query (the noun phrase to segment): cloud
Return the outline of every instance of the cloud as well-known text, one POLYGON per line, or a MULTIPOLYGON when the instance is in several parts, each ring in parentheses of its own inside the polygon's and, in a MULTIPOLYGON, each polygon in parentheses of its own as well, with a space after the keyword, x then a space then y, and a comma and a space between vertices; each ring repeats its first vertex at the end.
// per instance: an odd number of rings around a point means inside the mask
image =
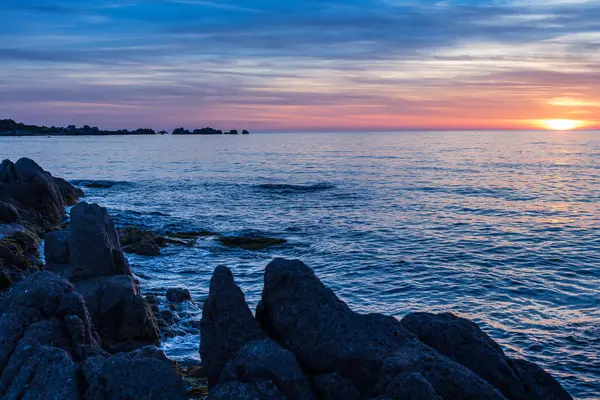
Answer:
MULTIPOLYGON (((232 115, 265 129, 301 128, 309 125, 344 128, 349 124, 370 124, 380 126, 415 126, 419 119, 462 124, 477 108, 479 124, 503 126, 538 117, 561 117, 568 107, 551 99, 562 98, 577 99, 582 113, 599 102, 600 79, 597 72, 600 65, 600 5, 591 1, 436 2, 432 1, 335 0, 274 2, 265 0, 240 1, 166 0, 95 0, 84 3, 72 0, 47 1, 25 0, 0 6, 0 105, 8 117, 31 116, 22 112, 24 103, 45 110, 62 106, 65 119, 72 108, 74 118, 102 119, 110 109, 112 123, 124 123, 128 114, 132 125, 149 111, 157 124, 169 125, 174 117, 197 124, 197 108, 204 119, 225 125, 232 115), (129 107, 120 118, 114 118, 120 105, 129 107), (88 107, 96 103, 116 107, 88 107)), ((38 112, 46 118, 49 112, 38 112)))

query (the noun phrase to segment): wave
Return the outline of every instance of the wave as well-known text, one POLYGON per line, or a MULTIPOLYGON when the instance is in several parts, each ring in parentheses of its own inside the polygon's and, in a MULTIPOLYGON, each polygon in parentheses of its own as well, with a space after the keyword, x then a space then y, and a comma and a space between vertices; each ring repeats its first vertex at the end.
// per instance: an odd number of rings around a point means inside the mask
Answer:
POLYGON ((313 192, 334 189, 335 185, 330 184, 326 183, 316 183, 318 184, 306 185, 282 184, 261 184, 256 186, 260 189, 271 190, 276 191, 282 193, 307 192, 313 192))
POLYGON ((131 185, 131 182, 121 181, 99 180, 72 180, 69 182, 76 186, 88 188, 92 188, 105 189, 110 188, 114 186, 131 185))

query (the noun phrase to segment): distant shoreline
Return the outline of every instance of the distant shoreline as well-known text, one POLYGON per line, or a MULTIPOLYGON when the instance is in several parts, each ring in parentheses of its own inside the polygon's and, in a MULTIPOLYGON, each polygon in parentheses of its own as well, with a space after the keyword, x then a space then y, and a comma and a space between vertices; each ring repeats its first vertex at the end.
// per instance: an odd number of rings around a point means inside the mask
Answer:
MULTIPOLYGON (((130 131, 126 129, 114 130, 101 130, 97 127, 91 127, 87 125, 80 127, 72 125, 65 127, 27 125, 10 119, 0 120, 0 137, 16 137, 25 136, 29 137, 48 136, 101 136, 150 135, 238 135, 241 133, 237 130, 223 131, 208 127, 200 129, 195 129, 191 131, 183 128, 178 128, 170 133, 166 131, 158 131, 148 128, 140 128, 136 130, 130 131)), ((242 130, 241 134, 246 135, 250 133, 246 130, 242 130)))

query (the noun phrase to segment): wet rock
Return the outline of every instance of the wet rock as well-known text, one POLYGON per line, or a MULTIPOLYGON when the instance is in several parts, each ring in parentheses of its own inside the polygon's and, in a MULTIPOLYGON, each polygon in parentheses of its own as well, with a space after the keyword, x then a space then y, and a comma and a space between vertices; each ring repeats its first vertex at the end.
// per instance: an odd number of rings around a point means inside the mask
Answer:
POLYGON ((242 236, 240 237, 220 237, 219 240, 220 243, 228 247, 237 247, 242 248, 248 250, 260 250, 269 247, 286 243, 285 239, 262 237, 242 236))
POLYGON ((172 232, 167 235, 174 238, 183 239, 196 239, 200 237, 204 237, 217 236, 218 234, 214 232, 210 231, 207 231, 202 230, 198 231, 194 231, 172 232))
POLYGON ((190 301, 192 300, 191 295, 188 289, 184 288, 169 288, 166 293, 167 300, 173 303, 180 303, 186 301, 190 301))
POLYGON ((208 298, 204 305, 201 322, 201 330, 200 353, 203 365, 207 374, 209 388, 215 386, 218 382, 220 375, 228 360, 232 359, 239 350, 247 343, 253 340, 265 338, 247 305, 242 291, 235 283, 231 272, 227 267, 221 266, 216 268, 210 282, 210 289, 208 298))
POLYGON ((155 348, 148 347, 129 353, 120 353, 108 358, 93 357, 83 363, 81 369, 89 387, 85 395, 86 399, 137 399, 160 400, 166 399, 181 400, 188 400, 181 377, 176 372, 173 362, 166 357, 163 352, 155 348))
POLYGON ((56 263, 61 264, 65 264, 69 262, 68 237, 68 231, 54 231, 45 235, 44 240, 45 238, 44 254, 46 262, 51 264, 56 263))
POLYGON ((207 400, 289 400, 277 387, 272 381, 264 380, 260 380, 252 383, 231 382, 221 385, 220 385, 210 392, 207 400))
POLYGON ((498 389, 510 400, 557 399, 571 399, 570 395, 548 374, 539 367, 532 370, 519 361, 508 358, 500 347, 472 321, 449 314, 414 313, 408 315, 402 320, 402 324, 409 330, 418 336, 419 340, 446 356, 470 369, 498 389))
POLYGON ((362 315, 354 312, 329 289, 323 285, 310 268, 299 261, 276 259, 267 266, 265 272, 265 283, 261 302, 257 310, 257 318, 264 330, 284 347, 294 352, 302 368, 315 374, 337 373, 343 378, 350 380, 362 396, 374 397, 384 395, 398 376, 408 373, 421 373, 436 393, 443 398, 478 399, 503 399, 504 397, 485 381, 466 368, 450 360, 420 342, 396 319, 378 314, 362 315))
POLYGON ((130 227, 118 230, 119 238, 120 243, 124 252, 129 253, 133 253, 144 256, 156 256, 160 255, 160 248, 166 246, 166 239, 155 234, 149 231, 144 231, 135 227, 130 227))

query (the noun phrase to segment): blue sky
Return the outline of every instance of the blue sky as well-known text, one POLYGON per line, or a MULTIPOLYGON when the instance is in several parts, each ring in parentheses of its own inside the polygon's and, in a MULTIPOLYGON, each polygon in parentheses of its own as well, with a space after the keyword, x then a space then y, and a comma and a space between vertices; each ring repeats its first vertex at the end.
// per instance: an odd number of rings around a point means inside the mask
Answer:
POLYGON ((214 126, 220 128, 247 128, 255 130, 345 130, 423 128, 521 128, 539 125, 539 121, 556 118, 576 120, 587 126, 595 126, 600 99, 600 1, 578 0, 473 1, 331 0, 289 1, 117 0, 0 0, 0 117, 40 124, 88 124, 108 128, 147 126, 157 128, 214 126))

